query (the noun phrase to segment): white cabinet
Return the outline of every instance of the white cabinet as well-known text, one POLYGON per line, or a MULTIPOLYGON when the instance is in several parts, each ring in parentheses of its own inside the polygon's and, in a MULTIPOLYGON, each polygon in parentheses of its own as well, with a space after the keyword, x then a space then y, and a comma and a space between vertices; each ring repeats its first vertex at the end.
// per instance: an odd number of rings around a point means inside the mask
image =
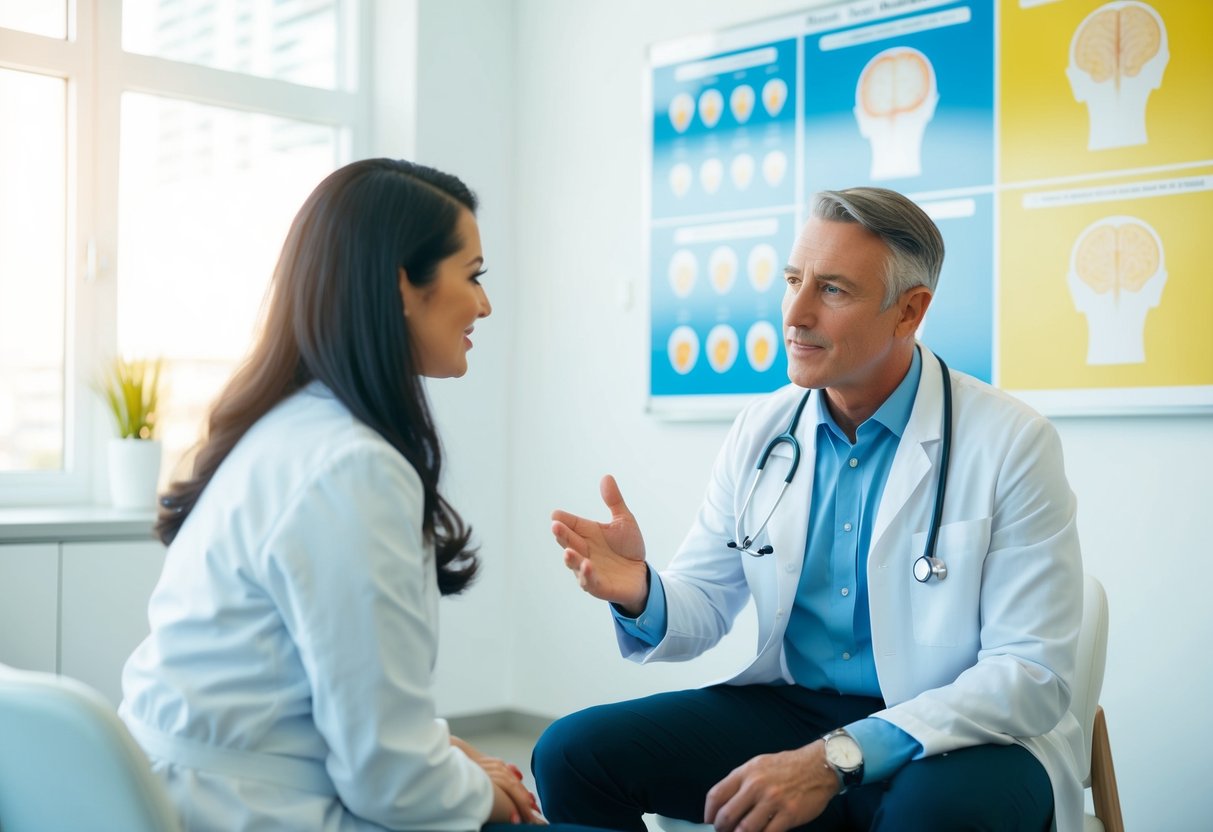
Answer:
POLYGON ((58 673, 76 678, 98 691, 116 707, 121 697, 121 670, 128 656, 149 631, 146 606, 163 567, 166 548, 151 537, 152 514, 95 509, 0 509, 0 663, 19 668, 58 673))
POLYGON ((124 541, 120 542, 61 544, 61 609, 59 632, 59 673, 82 681, 99 691, 116 706, 121 700, 121 670, 128 656, 149 632, 147 604, 164 564, 165 547, 154 541, 124 541))
POLYGON ((26 544, 0 544, 0 663, 24 669, 53 672, 57 669, 58 569, 59 545, 52 543, 30 543, 26 544))

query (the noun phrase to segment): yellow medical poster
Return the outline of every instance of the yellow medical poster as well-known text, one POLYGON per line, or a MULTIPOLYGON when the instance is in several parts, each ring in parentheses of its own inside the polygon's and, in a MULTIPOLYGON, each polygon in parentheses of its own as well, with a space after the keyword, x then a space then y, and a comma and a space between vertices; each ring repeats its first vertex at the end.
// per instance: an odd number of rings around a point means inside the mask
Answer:
POLYGON ((1090 181, 1080 185, 1006 191, 1002 194, 998 308, 1000 386, 1013 392, 1027 391, 1030 402, 1035 394, 1049 411, 1177 407, 1209 402, 1213 393, 1213 286, 1208 264, 1213 261, 1213 236, 1208 230, 1213 211, 1213 165, 1170 175, 1149 174, 1090 181))
POLYGON ((1039 0, 1001 0, 1000 79, 1000 179, 1007 183, 1213 161, 1213 0, 1068 0, 1044 3, 1039 0))

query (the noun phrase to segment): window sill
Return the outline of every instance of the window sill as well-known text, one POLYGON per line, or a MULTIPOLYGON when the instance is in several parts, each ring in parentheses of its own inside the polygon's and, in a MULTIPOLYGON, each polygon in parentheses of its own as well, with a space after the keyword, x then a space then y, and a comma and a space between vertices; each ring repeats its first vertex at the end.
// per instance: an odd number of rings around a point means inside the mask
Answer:
POLYGON ((122 510, 104 506, 64 506, 66 507, 0 508, 0 544, 13 543, 130 540, 153 540, 152 526, 155 519, 155 510, 122 510))

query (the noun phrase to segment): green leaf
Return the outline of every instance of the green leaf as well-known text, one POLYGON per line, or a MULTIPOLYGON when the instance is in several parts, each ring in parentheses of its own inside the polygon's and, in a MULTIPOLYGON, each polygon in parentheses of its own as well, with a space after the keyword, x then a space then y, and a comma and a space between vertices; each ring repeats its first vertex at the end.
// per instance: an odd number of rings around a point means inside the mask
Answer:
POLYGON ((116 357, 102 374, 96 388, 108 405, 115 420, 119 436, 125 438, 154 439, 155 433, 162 360, 132 360, 116 357))

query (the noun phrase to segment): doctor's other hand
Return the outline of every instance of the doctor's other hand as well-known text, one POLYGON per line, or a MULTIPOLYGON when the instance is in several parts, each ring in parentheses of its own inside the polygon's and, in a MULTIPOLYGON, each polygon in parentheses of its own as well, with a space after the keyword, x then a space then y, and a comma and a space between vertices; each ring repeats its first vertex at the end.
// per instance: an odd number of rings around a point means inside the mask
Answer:
POLYGON ((564 550, 564 564, 575 574, 582 589, 597 598, 617 604, 625 613, 634 617, 643 611, 648 600, 649 582, 643 538, 635 518, 627 507, 615 479, 608 474, 600 481, 600 494, 611 515, 610 522, 600 523, 558 510, 552 513, 552 532, 557 542, 564 550))
POLYGON ((810 745, 784 752, 757 756, 735 769, 708 792, 705 804, 705 822, 713 825, 718 832, 731 832, 735 829, 781 832, 807 824, 818 817, 839 789, 837 774, 825 762, 823 741, 818 740, 810 745))

